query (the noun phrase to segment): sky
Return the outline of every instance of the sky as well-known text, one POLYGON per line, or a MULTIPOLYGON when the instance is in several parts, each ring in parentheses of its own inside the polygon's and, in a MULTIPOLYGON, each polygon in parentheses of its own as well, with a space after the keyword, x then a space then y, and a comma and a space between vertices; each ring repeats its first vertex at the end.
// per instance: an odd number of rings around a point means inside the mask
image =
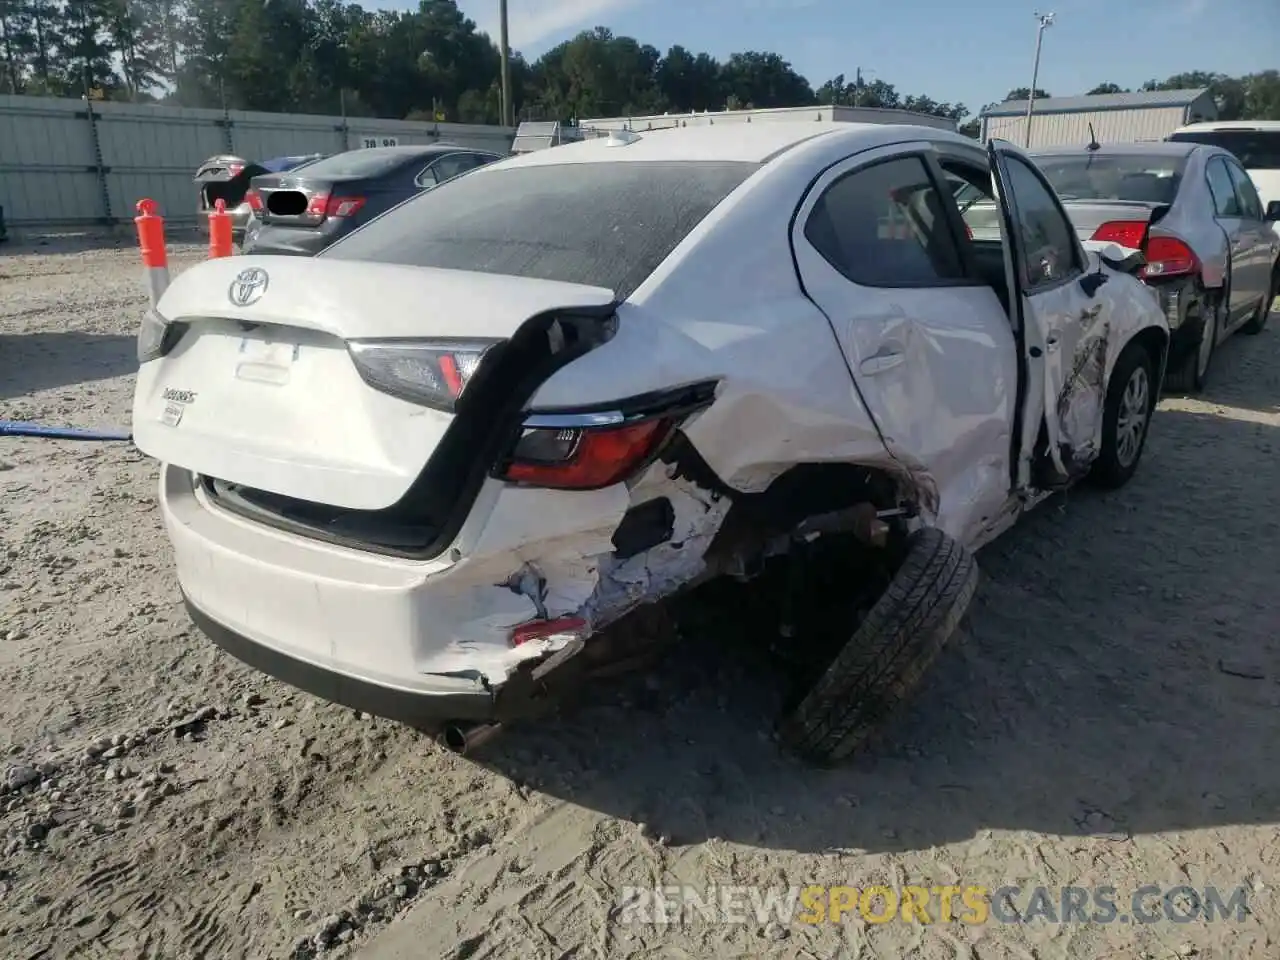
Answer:
MULTIPOLYGON (((1081 94, 1102 81, 1130 88, 1183 71, 1201 69, 1236 75, 1280 67, 1280 0, 974 0, 968 3, 942 3, 937 0, 533 0, 508 0, 511 44, 531 61, 548 48, 598 24, 666 51, 673 43, 723 59, 739 50, 778 52, 816 87, 839 72, 851 80, 858 66, 866 79, 893 83, 901 94, 924 94, 936 100, 964 103, 975 114, 985 103, 1002 100, 1009 89, 1030 85, 1034 55, 1037 10, 1056 13, 1056 23, 1045 32, 1038 86, 1057 96, 1081 94)), ((462 10, 497 40, 498 0, 458 0, 462 10)), ((407 8, 417 4, 406 0, 373 0, 372 7, 407 8)))

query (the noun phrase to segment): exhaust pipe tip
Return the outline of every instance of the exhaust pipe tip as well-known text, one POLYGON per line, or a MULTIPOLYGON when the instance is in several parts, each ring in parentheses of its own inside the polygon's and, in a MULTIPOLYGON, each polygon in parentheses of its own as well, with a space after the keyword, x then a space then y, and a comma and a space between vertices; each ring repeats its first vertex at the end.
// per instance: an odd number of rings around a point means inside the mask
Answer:
POLYGON ((479 724, 447 723, 442 729, 438 739, 445 748, 458 755, 466 755, 495 736, 502 728, 500 723, 479 724))
POLYGON ((439 737, 440 742, 449 750, 459 755, 465 755, 468 748, 467 731, 459 724, 448 724, 442 730, 439 737))

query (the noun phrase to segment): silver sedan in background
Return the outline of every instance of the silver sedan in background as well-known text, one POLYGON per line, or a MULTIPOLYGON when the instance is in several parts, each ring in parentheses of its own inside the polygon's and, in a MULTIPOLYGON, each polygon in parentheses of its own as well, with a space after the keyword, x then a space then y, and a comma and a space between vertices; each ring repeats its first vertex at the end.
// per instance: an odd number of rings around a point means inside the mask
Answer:
POLYGON ((1143 251, 1147 262, 1140 276, 1160 293, 1172 333, 1167 382, 1172 389, 1195 392, 1204 388, 1214 348, 1239 328, 1254 334, 1264 327, 1274 297, 1280 292, 1280 238, 1271 226, 1280 219, 1280 203, 1272 203, 1265 210, 1247 173, 1231 153, 1215 146, 1182 142, 1149 142, 1040 150, 1032 156, 1061 198, 1081 240, 1108 241, 1143 251))

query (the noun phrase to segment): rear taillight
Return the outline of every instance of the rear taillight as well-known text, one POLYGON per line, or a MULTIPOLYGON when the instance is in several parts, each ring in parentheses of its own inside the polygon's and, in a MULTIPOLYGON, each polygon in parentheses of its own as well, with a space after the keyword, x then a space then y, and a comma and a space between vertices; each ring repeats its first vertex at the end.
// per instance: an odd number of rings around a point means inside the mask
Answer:
POLYGON ((365 197, 330 197, 326 210, 327 216, 342 218, 353 216, 365 205, 365 197))
POLYGON ((261 213, 263 209, 263 205, 261 196, 256 189, 250 189, 244 194, 244 199, 254 213, 261 213))
POLYGON ((485 355, 498 342, 490 340, 457 339, 424 341, 399 339, 381 340, 348 340, 348 350, 363 380, 377 390, 410 402, 450 412, 485 355))
POLYGON ((366 201, 364 197, 317 194, 311 197, 306 211, 310 216, 343 218, 352 216, 364 206, 366 201))
POLYGON ((1145 252, 1147 264, 1141 272, 1141 276, 1150 278, 1188 275, 1198 273, 1200 269, 1199 260, 1189 246, 1180 240, 1168 237, 1153 237, 1148 240, 1145 252))
POLYGON ((239 175, 244 170, 244 165, 232 163, 227 166, 229 177, 233 178, 239 175))
POLYGON ((1110 221, 1098 227, 1091 239, 1095 241, 1113 242, 1129 248, 1142 250, 1147 262, 1139 273, 1140 278, 1160 278, 1193 274, 1200 270, 1199 260, 1189 246, 1179 239, 1171 237, 1147 237, 1148 225, 1146 221, 1110 221))
POLYGON ((1100 242, 1113 242, 1132 249, 1140 249, 1144 237, 1147 229, 1147 223, 1143 221, 1111 221, 1102 224, 1095 231, 1091 239, 1100 242))
POLYGON ((534 427, 524 429, 499 477, 509 482, 552 489, 581 490, 599 489, 627 480, 646 465, 671 433, 676 421, 668 417, 659 417, 627 424, 593 427, 555 428, 534 427))

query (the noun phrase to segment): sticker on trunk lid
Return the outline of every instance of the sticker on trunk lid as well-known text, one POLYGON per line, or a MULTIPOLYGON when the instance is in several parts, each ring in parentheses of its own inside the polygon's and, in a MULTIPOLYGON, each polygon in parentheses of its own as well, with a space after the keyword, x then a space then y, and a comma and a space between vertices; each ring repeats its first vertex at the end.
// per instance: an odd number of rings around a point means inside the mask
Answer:
POLYGON ((194 391, 166 388, 163 392, 162 397, 164 404, 160 417, 160 422, 171 427, 178 426, 182 418, 187 404, 194 402, 196 395, 194 391))

